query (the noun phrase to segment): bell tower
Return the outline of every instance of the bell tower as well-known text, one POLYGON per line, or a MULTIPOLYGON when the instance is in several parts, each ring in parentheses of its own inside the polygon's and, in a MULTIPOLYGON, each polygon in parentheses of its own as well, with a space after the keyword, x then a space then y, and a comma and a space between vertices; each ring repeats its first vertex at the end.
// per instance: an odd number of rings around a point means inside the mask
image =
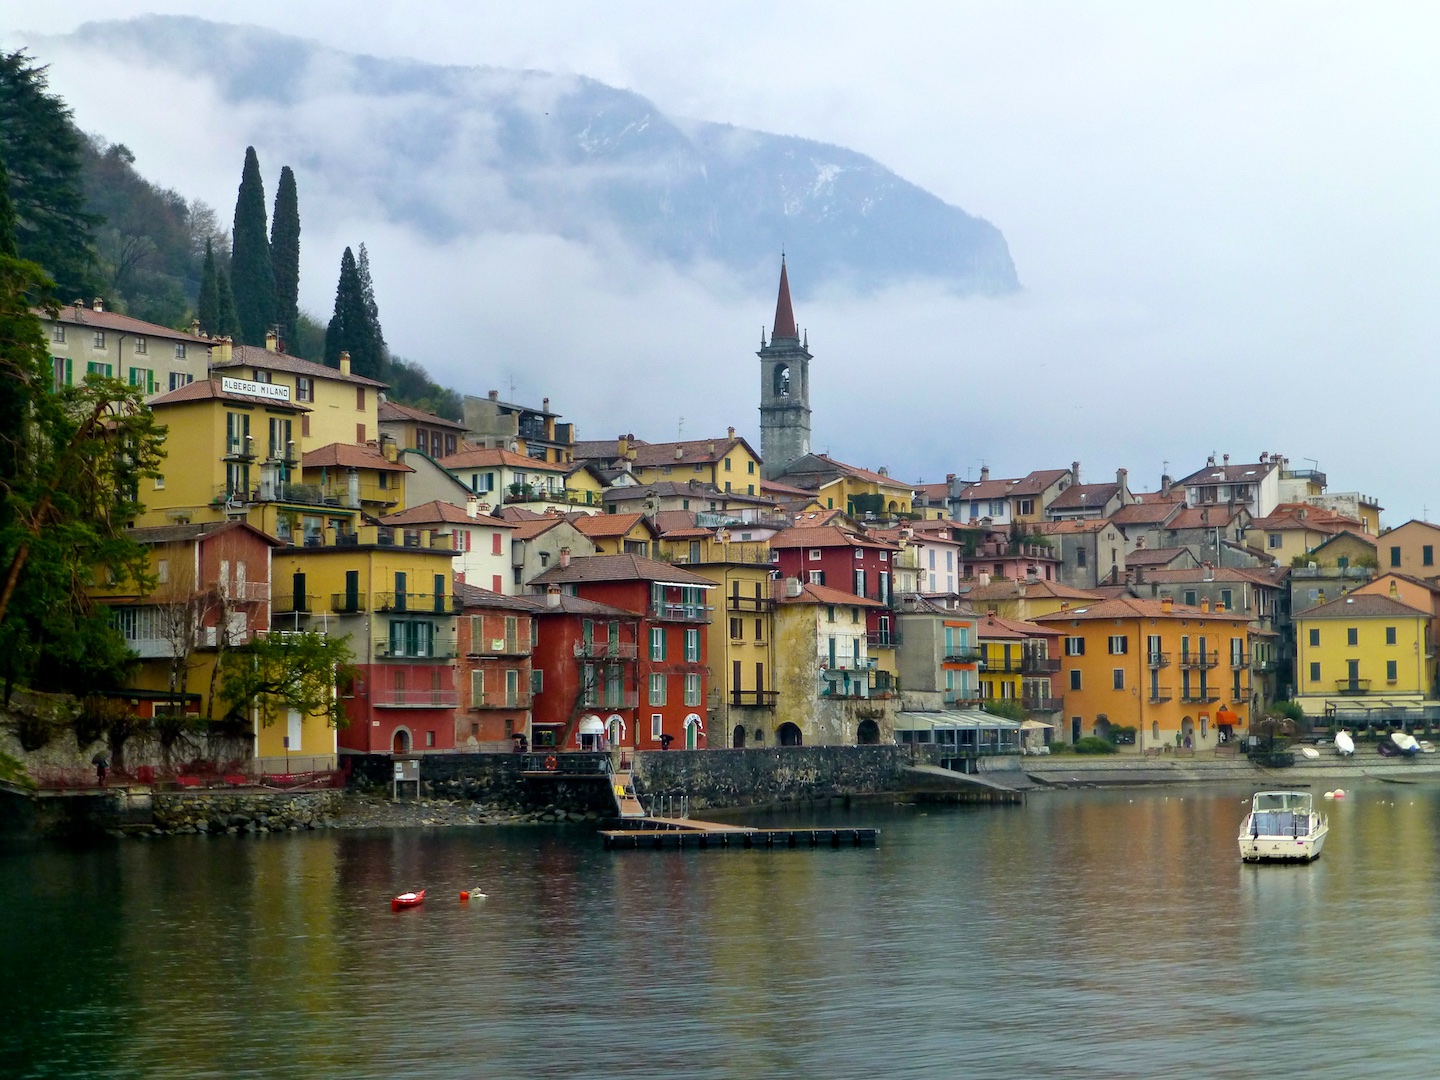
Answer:
POLYGON ((810 420, 808 366, 811 356, 808 350, 808 336, 802 341, 793 311, 783 254, 774 324, 768 345, 762 331, 761 348, 757 354, 761 362, 761 438, 762 476, 773 480, 790 464, 810 453, 810 420))

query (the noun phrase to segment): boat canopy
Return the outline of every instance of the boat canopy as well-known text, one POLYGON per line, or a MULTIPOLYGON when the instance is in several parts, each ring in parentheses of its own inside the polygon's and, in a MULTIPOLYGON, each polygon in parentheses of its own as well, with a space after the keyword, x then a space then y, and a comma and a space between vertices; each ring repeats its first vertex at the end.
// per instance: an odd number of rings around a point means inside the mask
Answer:
POLYGON ((1307 792, 1280 791, 1256 793, 1253 798, 1252 809, 1256 812, 1279 811, 1309 811, 1313 803, 1313 796, 1307 792))

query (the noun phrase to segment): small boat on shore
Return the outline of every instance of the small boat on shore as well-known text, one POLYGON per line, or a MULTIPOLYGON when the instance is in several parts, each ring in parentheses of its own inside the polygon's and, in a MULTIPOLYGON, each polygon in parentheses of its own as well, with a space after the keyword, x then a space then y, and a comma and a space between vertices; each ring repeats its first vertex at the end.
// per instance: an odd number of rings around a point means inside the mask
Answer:
POLYGON ((1355 745, 1352 737, 1345 729, 1337 732, 1334 739, 1334 743, 1337 754, 1341 756, 1353 756, 1355 749, 1355 745))
POLYGON ((1248 862, 1271 861, 1311 861, 1319 857, 1328 831, 1328 821, 1313 809, 1313 797, 1309 792, 1289 791, 1257 792, 1253 797, 1251 809, 1242 826, 1238 839, 1242 860, 1248 862))
POLYGON ((426 891, 422 889, 417 892, 408 892, 400 894, 392 898, 391 903, 392 911, 398 911, 402 909, 418 906, 424 902, 426 891))

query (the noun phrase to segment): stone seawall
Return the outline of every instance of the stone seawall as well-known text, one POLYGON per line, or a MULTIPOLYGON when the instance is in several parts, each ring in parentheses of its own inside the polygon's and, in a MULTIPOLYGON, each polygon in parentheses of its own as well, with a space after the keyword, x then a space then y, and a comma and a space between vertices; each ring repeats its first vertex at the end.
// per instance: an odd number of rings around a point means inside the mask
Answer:
POLYGON ((317 792, 285 793, 260 793, 226 792, 213 794, 192 792, 155 794, 152 798, 151 823, 154 831, 165 833, 228 833, 291 832, 324 827, 335 817, 345 799, 344 793, 336 789, 317 792))
MULTIPOLYGON (((525 815, 558 809, 570 814, 614 816, 615 804, 605 777, 599 774, 587 777, 530 779, 523 775, 524 754, 488 753, 439 754, 419 758, 420 798, 474 802, 502 814, 525 815)), ((392 789, 394 758, 389 754, 346 757, 352 788, 365 792, 388 795, 392 789)), ((402 798, 415 796, 415 786, 410 783, 400 784, 402 798)))
POLYGON ((915 763, 929 763, 930 755, 913 753, 908 747, 875 745, 859 746, 799 747, 653 752, 636 754, 635 787, 644 799, 685 797, 691 813, 708 808, 738 808, 822 800, 846 796, 897 793, 904 790, 904 769, 915 763))

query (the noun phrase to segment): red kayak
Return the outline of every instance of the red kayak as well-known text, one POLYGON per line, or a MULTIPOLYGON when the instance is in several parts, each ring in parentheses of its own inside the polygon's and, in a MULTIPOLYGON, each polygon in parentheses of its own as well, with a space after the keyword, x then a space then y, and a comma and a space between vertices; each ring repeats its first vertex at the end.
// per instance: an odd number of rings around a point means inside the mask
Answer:
POLYGON ((417 892, 406 892, 393 897, 391 903, 392 911, 398 911, 404 908, 414 907, 423 903, 426 894, 424 889, 417 892))

